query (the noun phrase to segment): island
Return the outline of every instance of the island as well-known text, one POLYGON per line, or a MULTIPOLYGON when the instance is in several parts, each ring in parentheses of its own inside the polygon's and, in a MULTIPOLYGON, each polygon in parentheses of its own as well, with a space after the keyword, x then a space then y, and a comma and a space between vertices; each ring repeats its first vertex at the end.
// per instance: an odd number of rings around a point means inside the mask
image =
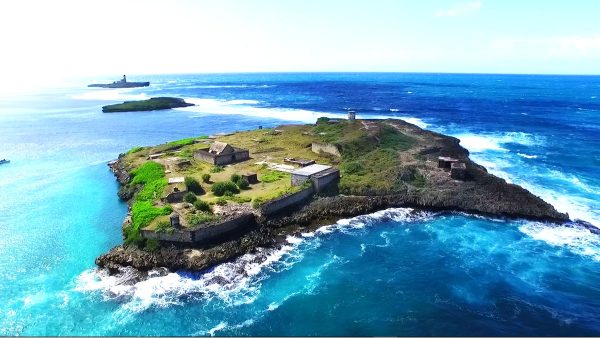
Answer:
POLYGON ((124 74, 122 79, 108 84, 91 84, 87 86, 90 87, 111 88, 125 88, 146 87, 150 85, 150 83, 148 82, 127 82, 126 75, 125 76, 124 74))
POLYGON ((118 104, 107 105, 102 107, 102 111, 105 113, 123 112, 140 111, 146 111, 170 109, 175 108, 191 106, 195 105, 187 102, 183 99, 170 97, 156 97, 145 100, 128 101, 118 104))
POLYGON ((121 186, 118 196, 129 203, 129 210, 122 227, 124 242, 96 259, 96 264, 114 274, 127 267, 143 272, 162 267, 170 271, 185 270, 200 271, 263 247, 282 245, 288 236, 310 231, 339 219, 368 213, 392 207, 407 207, 445 212, 459 211, 496 217, 521 218, 561 223, 568 221, 569 217, 527 190, 488 173, 484 167, 470 160, 468 151, 459 145, 459 139, 422 129, 399 119, 373 120, 360 120, 350 113, 348 119, 319 118, 315 124, 288 125, 217 135, 196 137, 149 147, 135 147, 108 164, 121 186))

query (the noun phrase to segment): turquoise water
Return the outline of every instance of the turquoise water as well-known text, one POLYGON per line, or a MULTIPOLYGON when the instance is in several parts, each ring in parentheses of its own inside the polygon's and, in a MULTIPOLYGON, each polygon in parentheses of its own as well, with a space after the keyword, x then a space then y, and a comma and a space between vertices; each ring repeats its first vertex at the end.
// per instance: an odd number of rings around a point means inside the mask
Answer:
POLYGON ((94 269, 94 258, 120 242, 120 225, 127 208, 116 196, 118 186, 105 163, 133 146, 150 145, 186 137, 295 122, 309 122, 322 115, 338 116, 350 106, 366 117, 400 117, 429 128, 458 136, 476 160, 499 176, 521 184, 573 217, 599 226, 600 146, 597 136, 600 82, 598 77, 553 77, 482 75, 389 74, 246 74, 201 76, 189 75, 151 77, 152 87, 132 90, 95 90, 74 86, 0 98, 0 157, 12 160, 0 168, 0 335, 382 335, 600 335, 600 237, 581 226, 556 226, 519 220, 494 220, 463 214, 437 214, 398 209, 361 216, 294 237, 283 248, 264 249, 198 275, 182 271, 131 285, 94 269), (100 107, 106 103, 165 94, 189 98, 199 106, 163 112, 101 114, 100 107))

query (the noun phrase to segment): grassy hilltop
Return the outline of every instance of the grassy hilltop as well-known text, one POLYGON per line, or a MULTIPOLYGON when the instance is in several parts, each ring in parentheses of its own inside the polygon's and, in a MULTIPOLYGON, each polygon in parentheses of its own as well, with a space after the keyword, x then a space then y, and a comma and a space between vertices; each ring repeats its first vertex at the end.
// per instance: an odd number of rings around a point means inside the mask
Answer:
POLYGON ((418 159, 411 151, 418 143, 417 139, 402 132, 392 124, 385 121, 361 121, 331 120, 322 117, 315 125, 287 125, 272 129, 262 129, 240 132, 225 136, 218 136, 216 140, 228 143, 236 147, 249 149, 251 158, 246 161, 220 167, 193 158, 193 153, 197 150, 209 148, 211 141, 205 137, 191 138, 151 147, 135 147, 121 159, 133 179, 121 189, 135 194, 132 206, 132 228, 125 231, 130 242, 139 240, 137 234, 140 228, 157 229, 167 228, 168 216, 174 209, 185 217, 182 221, 184 226, 193 227, 216 219, 220 216, 212 212, 216 206, 233 205, 244 205, 256 207, 267 201, 302 188, 291 186, 290 174, 273 168, 273 164, 284 164, 284 158, 293 157, 314 160, 318 163, 331 165, 341 170, 341 179, 338 187, 340 193, 355 195, 385 195, 407 190, 423 188, 427 183, 417 168, 424 158, 418 159), (160 200, 176 186, 194 191, 194 196, 186 196, 186 203, 168 204, 160 200), (310 145, 314 142, 331 144, 338 148, 341 156, 313 152, 310 145), (243 183, 239 175, 250 172, 256 172, 260 183, 250 185, 243 183), (185 177, 186 183, 168 185, 167 180, 172 177, 185 177), (148 159, 150 154, 163 154, 152 160, 148 159), (180 167, 177 163, 191 161, 180 167))

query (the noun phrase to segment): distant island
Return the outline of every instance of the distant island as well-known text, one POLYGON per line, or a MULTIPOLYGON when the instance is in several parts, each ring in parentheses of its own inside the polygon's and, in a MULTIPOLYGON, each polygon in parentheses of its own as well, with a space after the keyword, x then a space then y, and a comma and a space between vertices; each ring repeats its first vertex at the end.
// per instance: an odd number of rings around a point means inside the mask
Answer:
POLYGON ((170 109, 175 108, 191 106, 194 106, 194 104, 185 102, 185 100, 180 98, 166 97, 157 97, 145 100, 133 101, 126 101, 122 103, 118 104, 107 105, 102 107, 102 111, 106 113, 122 112, 141 111, 146 111, 170 109))
POLYGON ((126 88, 145 87, 149 86, 150 82, 127 82, 126 75, 125 76, 124 74, 122 79, 108 84, 91 84, 87 86, 90 87, 112 88, 126 88))
POLYGON ((224 135, 196 137, 150 147, 135 147, 108 164, 121 185, 119 196, 131 206, 122 227, 124 243, 97 258, 95 264, 117 274, 127 265, 142 272, 162 266, 172 271, 180 269, 199 271, 229 260, 262 247, 274 246, 285 241, 286 236, 313 230, 317 227, 337 220, 393 207, 407 207, 443 211, 460 211, 502 217, 515 217, 556 222, 568 221, 569 217, 523 188, 488 173, 485 168, 471 161, 467 150, 460 146, 456 138, 425 130, 401 120, 358 120, 352 111, 347 119, 319 118, 316 124, 286 125, 271 129, 259 129, 224 135))

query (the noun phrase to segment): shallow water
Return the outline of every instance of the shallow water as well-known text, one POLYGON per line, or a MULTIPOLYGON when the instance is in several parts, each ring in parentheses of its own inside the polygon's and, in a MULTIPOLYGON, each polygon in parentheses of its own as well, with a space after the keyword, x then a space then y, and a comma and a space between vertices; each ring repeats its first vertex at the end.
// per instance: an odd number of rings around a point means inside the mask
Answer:
POLYGON ((153 144, 198 135, 276 125, 285 122, 311 122, 319 116, 339 116, 348 108, 358 109, 359 117, 400 117, 428 128, 459 137, 476 161, 501 177, 524 186, 572 216, 600 226, 600 143, 597 137, 600 89, 600 77, 403 74, 245 74, 241 75, 184 75, 151 77, 152 87, 129 90, 104 90, 73 86, 32 93, 26 97, 0 97, 0 158, 10 158, 11 163, 0 168, 0 334, 57 335, 188 335, 197 334, 238 335, 516 335, 571 335, 600 334, 598 315, 600 308, 600 238, 583 227, 552 226, 535 222, 495 220, 461 214, 412 213, 409 209, 395 209, 347 220, 289 240, 282 249, 265 249, 199 275, 182 271, 131 285, 93 270, 95 257, 120 242, 120 225, 127 207, 116 198, 117 185, 105 163, 133 146, 153 144), (102 114, 99 107, 110 102, 168 94, 188 98, 199 106, 163 112, 102 114))

